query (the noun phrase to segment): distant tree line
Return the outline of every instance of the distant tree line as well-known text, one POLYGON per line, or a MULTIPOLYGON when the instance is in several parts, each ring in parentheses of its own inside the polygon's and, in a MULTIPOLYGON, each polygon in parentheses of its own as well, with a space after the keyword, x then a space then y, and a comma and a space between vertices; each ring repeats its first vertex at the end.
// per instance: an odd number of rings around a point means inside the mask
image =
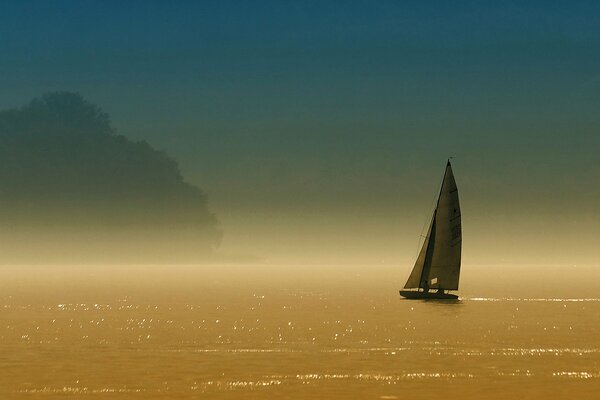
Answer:
POLYGON ((221 235, 215 215, 209 211, 205 194, 201 189, 184 181, 176 161, 163 152, 155 149, 144 141, 132 141, 115 132, 106 113, 77 93, 65 92, 46 93, 22 107, 0 111, 0 231, 23 227, 63 228, 91 231, 104 229, 137 228, 156 233, 177 230, 193 233, 194 241, 199 248, 213 249, 218 245, 221 235))

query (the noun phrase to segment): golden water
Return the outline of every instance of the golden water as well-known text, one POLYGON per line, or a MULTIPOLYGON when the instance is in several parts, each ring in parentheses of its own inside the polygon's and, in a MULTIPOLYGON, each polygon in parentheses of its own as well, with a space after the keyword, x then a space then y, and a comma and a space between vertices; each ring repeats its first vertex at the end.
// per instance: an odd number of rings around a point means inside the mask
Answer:
MULTIPOLYGON (((397 292, 407 272, 391 266, 219 266, 55 267, 0 267, 0 399, 51 399, 78 398, 102 399, 273 398, 371 398, 375 399, 480 398, 592 398, 600 392, 600 296, 594 297, 594 283, 565 285, 572 273, 556 266, 549 274, 535 274, 513 285, 514 277, 523 274, 519 269, 464 269, 460 302, 413 301, 400 299, 397 292)), ((586 272, 592 283, 599 273, 591 269, 586 272)))

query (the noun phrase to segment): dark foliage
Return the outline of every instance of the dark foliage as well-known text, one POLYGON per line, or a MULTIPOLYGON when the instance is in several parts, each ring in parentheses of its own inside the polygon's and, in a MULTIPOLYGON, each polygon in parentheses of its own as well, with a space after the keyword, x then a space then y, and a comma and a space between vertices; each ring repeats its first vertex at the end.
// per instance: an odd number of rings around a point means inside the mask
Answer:
POLYGON ((108 115, 76 93, 56 92, 46 94, 21 108, 0 111, 0 214, 2 226, 50 226, 80 228, 91 230, 106 227, 142 227, 146 229, 183 229, 194 232, 212 247, 218 243, 219 233, 215 216, 208 210, 205 196, 200 189, 184 181, 175 160, 143 141, 135 142, 115 133, 110 124, 108 115))

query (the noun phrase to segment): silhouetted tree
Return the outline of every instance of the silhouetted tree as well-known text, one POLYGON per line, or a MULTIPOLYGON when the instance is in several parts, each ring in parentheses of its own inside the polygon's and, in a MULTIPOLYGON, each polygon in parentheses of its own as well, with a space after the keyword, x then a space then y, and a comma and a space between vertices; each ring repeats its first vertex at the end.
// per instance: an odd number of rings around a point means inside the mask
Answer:
POLYGON ((203 245, 216 246, 220 238, 217 219, 208 209, 205 195, 202 190, 184 181, 176 161, 161 151, 156 150, 144 141, 135 142, 115 133, 107 114, 97 106, 88 102, 80 94, 67 92, 46 93, 20 108, 0 111, 0 228, 8 226, 68 226, 91 230, 109 226, 143 227, 147 229, 172 229, 181 228, 195 232, 203 245))

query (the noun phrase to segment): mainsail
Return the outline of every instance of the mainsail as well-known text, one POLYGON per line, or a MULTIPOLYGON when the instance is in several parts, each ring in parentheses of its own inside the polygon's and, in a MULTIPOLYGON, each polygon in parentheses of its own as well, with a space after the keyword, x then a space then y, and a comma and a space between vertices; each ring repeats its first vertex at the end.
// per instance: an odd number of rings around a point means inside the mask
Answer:
POLYGON ((461 218, 457 186, 453 174, 450 162, 448 160, 436 207, 424 242, 414 267, 404 288, 413 288, 457 290, 459 281, 462 237, 461 232, 461 218))

